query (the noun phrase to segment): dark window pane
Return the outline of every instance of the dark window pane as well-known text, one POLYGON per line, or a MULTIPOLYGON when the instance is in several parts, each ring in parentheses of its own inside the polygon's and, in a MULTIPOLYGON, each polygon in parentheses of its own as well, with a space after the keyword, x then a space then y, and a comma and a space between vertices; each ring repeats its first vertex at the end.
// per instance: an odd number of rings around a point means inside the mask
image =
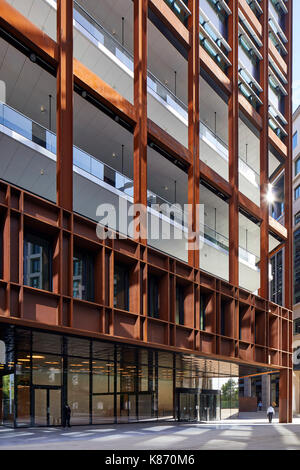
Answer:
POLYGON ((297 176, 300 172, 300 158, 298 158, 295 164, 295 176, 297 176))
POLYGON ((300 229, 296 231, 295 230, 294 237, 294 303, 299 303, 300 301, 300 229))
POLYGON ((206 304, 205 297, 202 293, 200 296, 200 329, 204 331, 206 327, 205 322, 206 324, 206 304))
POLYGON ((26 234, 24 241, 24 284, 33 287, 46 290, 52 290, 51 274, 52 260, 52 254, 51 245, 49 241, 34 235, 26 234))
POLYGON ((271 267, 270 295, 271 301, 282 306, 283 302, 283 254, 282 249, 272 257, 270 261, 271 267))
POLYGON ((153 275, 150 275, 148 283, 148 316, 155 318, 159 318, 159 305, 160 301, 159 290, 159 282, 157 277, 153 275))
POLYGON ((297 147, 298 143, 298 134, 296 131, 295 134, 293 136, 293 150, 297 147))
POLYGON ((176 289, 176 323, 181 324, 179 325, 184 325, 184 288, 181 286, 177 286, 176 289))
POLYGON ((129 310, 129 279, 128 266, 122 265, 117 263, 114 270, 114 307, 119 308, 125 310, 129 310))
POLYGON ((73 259, 73 297, 85 300, 92 301, 94 300, 94 264, 92 256, 81 252, 76 249, 73 259))

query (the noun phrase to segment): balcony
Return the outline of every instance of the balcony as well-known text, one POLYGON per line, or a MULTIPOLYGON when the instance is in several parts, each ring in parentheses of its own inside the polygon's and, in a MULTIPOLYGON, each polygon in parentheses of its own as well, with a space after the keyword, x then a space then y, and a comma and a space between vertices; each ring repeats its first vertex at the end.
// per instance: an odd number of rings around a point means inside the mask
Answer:
POLYGON ((187 4, 187 0, 164 0, 165 2, 186 27, 187 26, 188 18, 191 14, 190 10, 188 8, 187 4))
MULTIPOLYGON (((2 102, 0 108, 0 121, 1 143, 3 150, 1 173, 2 178, 31 192, 55 202, 56 198, 55 184, 56 172, 56 135, 52 132, 2 102)), ((74 163, 73 167, 75 192, 80 195, 79 202, 74 199, 75 210, 85 216, 97 221, 96 210, 97 206, 100 202, 113 204, 118 210, 120 196, 129 206, 133 201, 133 180, 79 148, 73 146, 74 163)), ((186 241, 187 233, 187 214, 178 207, 172 206, 173 213, 170 217, 169 207, 173 204, 160 195, 148 190, 147 195, 148 209, 149 231, 154 220, 160 224, 160 235, 169 233, 180 235, 180 239, 169 240, 163 236, 156 240, 152 240, 149 232, 149 244, 156 248, 180 259, 187 261, 186 241), (159 204, 159 209, 152 205, 159 204)), ((209 264, 203 264, 202 268, 212 273, 210 265, 217 265, 222 266, 222 257, 224 267, 218 270, 218 276, 226 278, 225 267, 228 261, 229 249, 229 239, 205 223, 201 227, 201 235, 200 240, 204 244, 202 254, 209 253, 209 264)), ((241 246, 239 251, 241 260, 249 270, 256 271, 258 262, 255 256, 241 246)), ((113 229, 119 230, 118 226, 108 224, 113 229)))
POLYGON ((207 0, 202 0, 200 3, 199 19, 200 33, 200 40, 201 44, 222 70, 226 71, 227 67, 232 65, 228 57, 228 53, 232 50, 226 39, 227 32, 226 29, 227 18, 232 12, 225 1, 220 1, 216 2, 207 0))
MULTIPOLYGON (((156 122, 171 135, 184 145, 187 146, 188 106, 180 99, 164 84, 151 72, 148 70, 147 84, 149 117, 155 116, 156 122)), ((109 52, 122 62, 123 66, 127 68, 129 74, 133 75, 133 58, 129 51, 123 47, 97 22, 74 1, 75 10, 74 17, 77 23, 83 28, 82 32, 86 31, 97 39, 103 45, 109 49, 109 52)), ((216 171, 228 180, 228 146, 202 122, 201 124, 200 137, 204 145, 204 152, 207 152, 207 157, 202 157, 203 153, 200 151, 200 158, 207 162, 216 171)), ((240 172, 242 179, 246 185, 250 184, 257 190, 257 182, 259 185, 259 175, 240 158, 240 172)))
MULTIPOLYGON (((74 5, 74 54, 80 60, 84 57, 86 58, 82 61, 127 99, 133 102, 133 71, 134 67, 132 54, 129 49, 121 45, 116 36, 111 34, 75 0, 74 5)), ((188 108, 184 101, 171 91, 152 71, 148 70, 147 86, 148 96, 148 116, 186 147, 188 144, 188 108)), ((220 128, 218 133, 211 131, 212 127, 202 121, 200 133, 201 144, 200 158, 228 181, 228 149, 224 137, 227 133, 227 129, 223 115, 227 113, 227 108, 222 109, 220 103, 203 105, 201 101, 201 115, 203 110, 203 116, 207 116, 214 107, 222 126, 225 126, 226 130, 220 128)), ((258 176, 248 164, 241 159, 239 164, 241 180, 243 186, 249 186, 249 194, 257 189, 258 176)), ((36 6, 36 15, 42 17, 44 13, 42 7, 44 1, 40 0, 36 6)), ((52 0, 44 0, 48 7, 55 9, 56 3, 52 0)), ((155 31, 149 22, 149 33, 154 41, 155 31)), ((185 90, 180 90, 179 94, 183 97, 185 90)), ((201 79, 201 87, 205 81, 201 79)), ((212 90, 206 84, 208 90, 212 90)))

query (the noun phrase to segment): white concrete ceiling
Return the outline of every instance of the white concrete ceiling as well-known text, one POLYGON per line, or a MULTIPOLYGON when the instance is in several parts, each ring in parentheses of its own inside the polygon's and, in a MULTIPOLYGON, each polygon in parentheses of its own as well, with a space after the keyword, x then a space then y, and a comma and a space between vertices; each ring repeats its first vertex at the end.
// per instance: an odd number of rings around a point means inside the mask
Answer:
POLYGON ((56 131, 56 79, 37 65, 32 62, 17 50, 0 38, 0 80, 4 81, 6 90, 6 103, 28 117, 49 129, 49 94, 52 94, 52 130, 56 131), (41 110, 42 106, 46 109, 43 113, 41 110))
POLYGON ((55 0, 48 0, 48 4, 45 0, 6 0, 23 15, 29 19, 29 20, 53 39, 56 40, 56 10, 49 3, 49 2, 55 5, 55 0))

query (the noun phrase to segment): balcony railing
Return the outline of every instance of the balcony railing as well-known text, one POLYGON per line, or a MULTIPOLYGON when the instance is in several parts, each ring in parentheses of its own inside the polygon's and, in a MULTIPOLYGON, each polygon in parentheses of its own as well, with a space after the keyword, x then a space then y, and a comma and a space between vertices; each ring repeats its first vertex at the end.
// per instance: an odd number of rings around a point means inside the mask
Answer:
POLYGON ((208 241, 221 248, 227 252, 229 252, 229 238, 219 233, 215 230, 208 226, 208 225, 205 224, 200 226, 200 228, 204 236, 204 239, 208 241))
POLYGON ((12 132, 17 134, 50 151, 51 153, 56 154, 56 136, 50 131, 39 124, 38 124, 6 104, 0 102, 0 124, 11 130, 12 132))
POLYGON ((80 25, 84 30, 96 40, 99 45, 102 45, 118 59, 133 73, 134 67, 133 56, 125 47, 120 44, 114 36, 113 36, 106 30, 83 8, 74 0, 74 21, 80 25))
MULTIPOLYGON (((124 47, 74 0, 74 20, 95 39, 104 46, 132 72, 134 69, 134 62, 132 54, 124 47)), ((169 107, 188 123, 188 106, 182 101, 164 84, 148 70, 147 85, 149 93, 154 94, 168 107, 169 107)), ((202 122, 200 123, 200 137, 205 141, 213 145, 221 156, 228 161, 228 145, 221 139, 202 122)), ((245 165, 248 166, 247 171, 240 171, 249 177, 250 182, 255 180, 256 184, 259 184, 259 175, 245 162, 240 163, 240 169, 245 170, 245 165)))
MULTIPOLYGON (((214 229, 205 224, 201 226, 202 232, 204 236, 204 239, 219 247, 229 253, 229 238, 221 234, 214 229)), ((252 253, 248 250, 241 246, 239 246, 239 259, 244 261, 253 267, 258 267, 260 260, 258 256, 252 253)))
POLYGON ((165 2, 171 9, 179 18, 186 27, 188 18, 191 14, 190 10, 188 9, 187 0, 164 0, 165 2))
MULTIPOLYGON (((0 124, 13 132, 13 138, 17 134, 47 150, 53 155, 55 161, 56 149, 56 134, 30 119, 8 105, 0 102, 0 124)), ((104 182, 127 195, 130 201, 133 201, 133 180, 124 175, 108 165, 100 161, 77 147, 73 145, 73 162, 74 166, 86 172, 99 180, 104 182)), ((158 212, 181 225, 183 230, 186 230, 188 214, 181 210, 179 205, 172 205, 172 203, 164 198, 148 190, 147 193, 147 200, 148 206, 159 205, 158 212), (172 213, 167 209, 172 206, 172 213)), ((229 252, 229 239, 204 223, 200 228, 204 236, 204 239, 229 252)), ((259 259, 240 246, 240 257, 252 265, 257 265, 259 259)))
MULTIPOLYGON (((205 124, 202 121, 200 124, 200 136, 203 141, 204 142, 213 147, 216 151, 224 160, 229 161, 229 152, 227 143, 223 141, 220 137, 205 124)), ((245 177, 248 181, 258 188, 260 185, 260 177, 259 173, 254 170, 243 157, 239 156, 239 173, 245 177)))

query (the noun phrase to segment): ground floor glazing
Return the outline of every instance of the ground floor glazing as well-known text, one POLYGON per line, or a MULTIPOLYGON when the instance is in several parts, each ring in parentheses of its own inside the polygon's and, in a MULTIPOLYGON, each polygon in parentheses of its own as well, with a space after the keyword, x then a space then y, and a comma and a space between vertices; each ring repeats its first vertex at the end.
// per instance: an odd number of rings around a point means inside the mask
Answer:
POLYGON ((144 348, 123 344, 16 327, 12 325, 1 325, 0 330, 0 340, 5 346, 5 354, 0 367, 0 423, 10 427, 33 426, 60 426, 64 424, 66 403, 71 407, 71 425, 80 425, 122 423, 149 420, 172 419, 184 421, 214 421, 237 416, 239 409, 239 377, 242 366, 228 362, 199 357, 192 355, 144 348))

